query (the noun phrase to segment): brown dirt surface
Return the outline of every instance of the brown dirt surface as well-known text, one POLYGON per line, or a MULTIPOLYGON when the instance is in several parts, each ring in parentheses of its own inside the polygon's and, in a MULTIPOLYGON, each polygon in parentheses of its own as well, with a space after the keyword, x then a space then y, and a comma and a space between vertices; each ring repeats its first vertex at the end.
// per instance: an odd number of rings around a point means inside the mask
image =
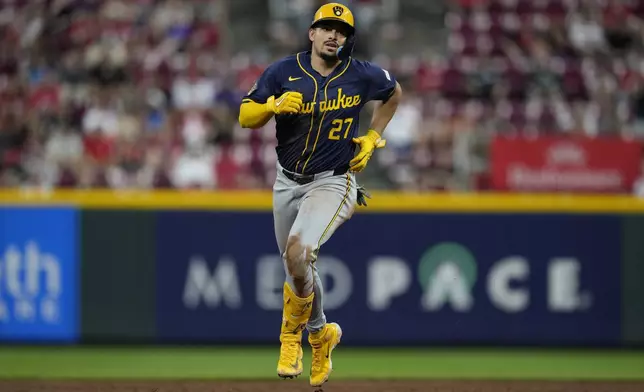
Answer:
MULTIPOLYGON (((644 382, 619 382, 601 381, 567 382, 545 381, 381 381, 335 381, 331 380, 323 388, 323 392, 644 392, 644 382)), ((0 381, 0 392, 146 392, 269 392, 273 391, 288 392, 312 392, 316 390, 308 385, 306 381, 194 381, 50 381, 43 380, 32 381, 0 381)))

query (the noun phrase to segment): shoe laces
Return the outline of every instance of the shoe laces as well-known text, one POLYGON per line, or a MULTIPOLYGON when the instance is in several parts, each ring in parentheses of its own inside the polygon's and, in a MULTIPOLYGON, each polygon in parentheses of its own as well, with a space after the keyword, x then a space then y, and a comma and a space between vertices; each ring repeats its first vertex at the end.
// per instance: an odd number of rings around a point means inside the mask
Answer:
POLYGON ((282 357, 286 358, 290 363, 295 363, 299 355, 299 350, 300 344, 297 336, 293 334, 289 334, 282 337, 282 345, 281 349, 282 351, 282 357))
POLYGON ((322 339, 315 339, 310 342, 313 351, 311 368, 319 371, 322 367, 324 357, 324 353, 322 349, 323 345, 322 339))

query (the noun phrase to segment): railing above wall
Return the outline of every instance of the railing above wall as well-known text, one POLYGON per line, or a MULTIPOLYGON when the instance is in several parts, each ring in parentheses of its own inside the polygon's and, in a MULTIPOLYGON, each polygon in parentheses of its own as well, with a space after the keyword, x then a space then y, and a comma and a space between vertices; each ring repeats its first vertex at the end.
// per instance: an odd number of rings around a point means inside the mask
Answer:
MULTIPOLYGON (((373 191, 367 207, 360 207, 357 212, 403 212, 407 213, 438 212, 561 212, 568 213, 585 212, 644 213, 644 199, 623 195, 566 194, 560 193, 529 194, 517 193, 419 193, 377 192, 373 191)), ((261 190, 247 191, 192 191, 170 190, 148 191, 118 191, 105 189, 83 190, 56 190, 46 191, 36 190, 6 189, 0 191, 0 205, 70 205, 95 208, 144 209, 170 208, 175 209, 190 209, 268 211, 272 209, 272 195, 270 191, 261 190)))

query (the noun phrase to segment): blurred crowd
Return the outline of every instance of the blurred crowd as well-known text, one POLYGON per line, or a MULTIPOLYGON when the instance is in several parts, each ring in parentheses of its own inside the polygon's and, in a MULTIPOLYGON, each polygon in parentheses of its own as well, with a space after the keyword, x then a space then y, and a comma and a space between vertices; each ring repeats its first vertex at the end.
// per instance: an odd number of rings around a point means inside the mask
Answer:
POLYGON ((245 182, 252 167, 253 154, 262 154, 247 143, 242 150, 235 136, 247 136, 251 133, 233 132, 240 95, 238 79, 245 76, 232 69, 226 56, 220 56, 222 2, 207 0, 139 0, 69 1, 1 0, 0 5, 0 186, 149 188, 154 187, 240 187, 256 185, 245 182))
MULTIPOLYGON (((451 2, 443 18, 447 34, 445 51, 407 58, 407 64, 399 61, 398 76, 408 70, 413 82, 413 95, 408 93, 400 114, 387 131, 391 149, 378 155, 383 166, 390 168, 392 182, 405 189, 484 189, 489 186, 489 142, 497 134, 520 135, 569 134, 593 137, 605 135, 641 139, 644 134, 644 1, 636 0, 461 0, 451 2)), ((379 61, 386 64, 387 56, 379 61)))
MULTIPOLYGON (((271 123, 257 131, 240 130, 237 123, 239 101, 271 60, 305 46, 306 42, 290 39, 294 28, 306 29, 312 10, 323 2, 311 0, 269 1, 269 16, 281 20, 268 26, 265 37, 276 49, 270 58, 255 57, 231 50, 227 33, 234 22, 228 16, 231 0, 0 0, 0 186, 151 188, 270 188, 275 174, 275 141, 271 123)), ((432 35, 425 38, 432 43, 405 55, 388 53, 363 39, 356 55, 374 61, 395 73, 405 89, 404 100, 386 132, 388 147, 377 152, 366 174, 378 186, 407 190, 485 189, 487 180, 489 140, 498 133, 583 133, 589 135, 615 134, 628 138, 644 137, 644 0, 455 0, 445 2, 442 27, 447 34, 442 47, 432 35)), ((402 1, 355 0, 348 4, 354 8, 363 33, 378 26, 380 12, 386 8, 388 18, 402 17, 390 6, 402 1)), ((405 41, 405 25, 389 21, 381 34, 405 41)))

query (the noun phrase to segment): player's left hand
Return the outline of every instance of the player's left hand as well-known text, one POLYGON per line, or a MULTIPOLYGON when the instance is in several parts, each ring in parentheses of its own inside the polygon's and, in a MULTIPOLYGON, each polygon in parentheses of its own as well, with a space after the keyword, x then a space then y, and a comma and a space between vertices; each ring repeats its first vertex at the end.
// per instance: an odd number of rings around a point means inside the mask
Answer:
POLYGON ((359 153, 350 161, 350 169, 354 172, 360 172, 365 168, 375 149, 384 147, 386 144, 386 140, 382 139, 379 133, 374 130, 370 129, 366 135, 357 138, 353 138, 353 142, 359 145, 360 149, 359 153))

